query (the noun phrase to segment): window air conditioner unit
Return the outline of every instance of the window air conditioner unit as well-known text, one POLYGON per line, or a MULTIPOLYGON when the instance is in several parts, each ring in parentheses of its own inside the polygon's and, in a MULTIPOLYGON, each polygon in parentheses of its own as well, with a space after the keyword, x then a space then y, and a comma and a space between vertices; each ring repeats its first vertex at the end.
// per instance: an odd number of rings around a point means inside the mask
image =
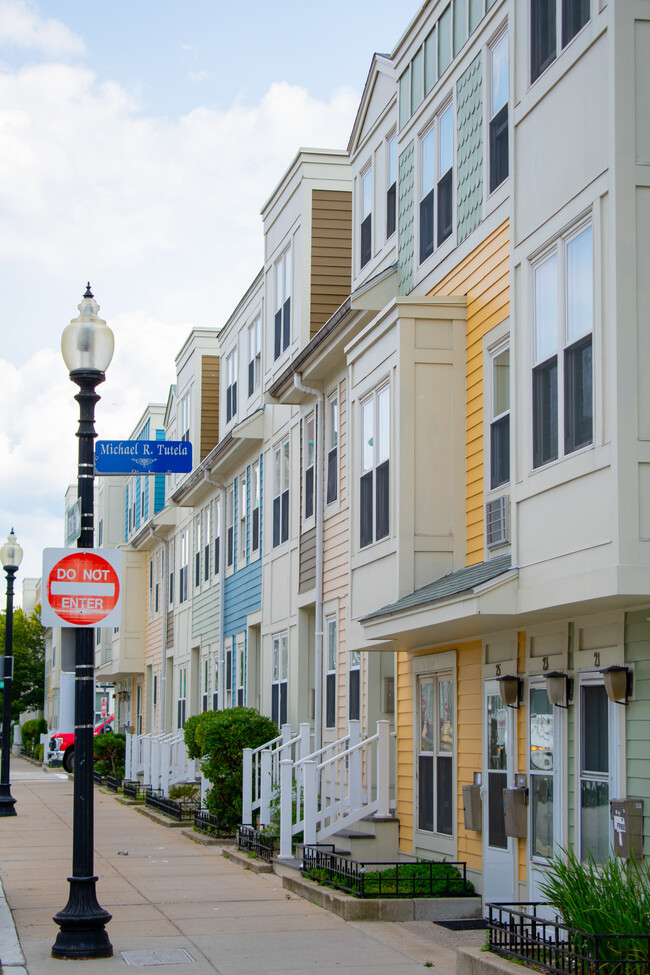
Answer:
POLYGON ((507 496, 502 496, 486 503, 486 530, 487 546, 489 550, 505 544, 509 542, 509 533, 508 500, 507 496))

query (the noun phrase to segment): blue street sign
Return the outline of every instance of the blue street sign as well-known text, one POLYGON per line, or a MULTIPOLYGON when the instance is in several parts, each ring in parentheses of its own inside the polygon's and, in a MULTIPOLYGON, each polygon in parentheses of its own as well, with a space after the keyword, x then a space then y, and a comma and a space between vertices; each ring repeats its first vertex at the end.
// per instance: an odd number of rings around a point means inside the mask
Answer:
POLYGON ((148 441, 144 440, 120 441, 106 441, 98 440, 95 446, 95 473, 103 475, 155 474, 186 473, 192 471, 192 444, 188 441, 148 441))

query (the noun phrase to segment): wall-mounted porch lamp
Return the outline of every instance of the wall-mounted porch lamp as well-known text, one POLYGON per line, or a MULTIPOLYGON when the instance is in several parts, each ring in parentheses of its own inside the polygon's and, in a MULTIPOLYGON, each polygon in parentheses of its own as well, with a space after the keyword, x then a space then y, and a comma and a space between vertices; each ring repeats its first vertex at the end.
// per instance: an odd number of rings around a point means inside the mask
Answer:
POLYGON ((523 683, 522 679, 515 675, 505 675, 497 678, 499 685, 499 693, 503 704, 508 707, 518 709, 522 700, 523 688, 523 683))
POLYGON ((610 701, 627 706, 632 687, 632 673, 628 667, 620 665, 613 665, 599 671, 603 676, 604 684, 607 695, 610 701))
POLYGON ((551 705, 566 709, 573 698, 573 679, 568 677, 568 675, 559 671, 552 671, 545 675, 547 694, 551 705))

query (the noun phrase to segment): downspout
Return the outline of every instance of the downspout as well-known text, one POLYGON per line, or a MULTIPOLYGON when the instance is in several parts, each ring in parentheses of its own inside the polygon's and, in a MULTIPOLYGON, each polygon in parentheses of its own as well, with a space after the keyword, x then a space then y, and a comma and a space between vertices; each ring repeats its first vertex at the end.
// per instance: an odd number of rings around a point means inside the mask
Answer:
POLYGON ((316 474, 314 488, 315 492, 314 507, 316 515, 315 630, 315 660, 314 748, 318 751, 322 746, 322 689, 323 655, 323 525, 324 508, 322 502, 323 496, 324 394, 318 389, 304 385, 301 380, 301 374, 297 373, 294 377, 294 387, 304 393, 315 396, 317 400, 316 422, 315 467, 316 474))
POLYGON ((165 716, 166 696, 166 654, 168 623, 168 577, 169 569, 168 565, 169 549, 168 539, 158 534, 153 526, 150 526, 150 537, 164 543, 164 565, 161 583, 162 593, 162 645, 160 679, 160 703, 158 709, 158 735, 163 734, 165 716))
POLYGON ((225 653, 224 632, 225 610, 225 509, 226 505, 225 486, 221 483, 211 478, 208 470, 204 470, 204 480, 221 491, 221 523, 219 527, 220 549, 219 557, 220 589, 219 636, 219 644, 218 657, 220 678, 218 696, 218 710, 224 709, 225 693, 225 653))

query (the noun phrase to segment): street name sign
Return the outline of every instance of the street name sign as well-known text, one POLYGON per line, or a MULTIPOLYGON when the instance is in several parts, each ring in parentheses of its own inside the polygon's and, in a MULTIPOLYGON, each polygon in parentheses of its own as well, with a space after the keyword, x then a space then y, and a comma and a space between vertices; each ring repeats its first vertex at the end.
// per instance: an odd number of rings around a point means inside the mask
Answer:
POLYGON ((45 549, 43 553, 43 599, 41 617, 42 624, 47 627, 74 627, 119 626, 121 621, 121 586, 122 554, 121 550, 103 549, 60 549, 45 549))
POLYGON ((192 470, 192 444, 188 441, 156 441, 144 440, 108 441, 98 440, 95 446, 95 473, 105 475, 158 474, 187 473, 192 470))

